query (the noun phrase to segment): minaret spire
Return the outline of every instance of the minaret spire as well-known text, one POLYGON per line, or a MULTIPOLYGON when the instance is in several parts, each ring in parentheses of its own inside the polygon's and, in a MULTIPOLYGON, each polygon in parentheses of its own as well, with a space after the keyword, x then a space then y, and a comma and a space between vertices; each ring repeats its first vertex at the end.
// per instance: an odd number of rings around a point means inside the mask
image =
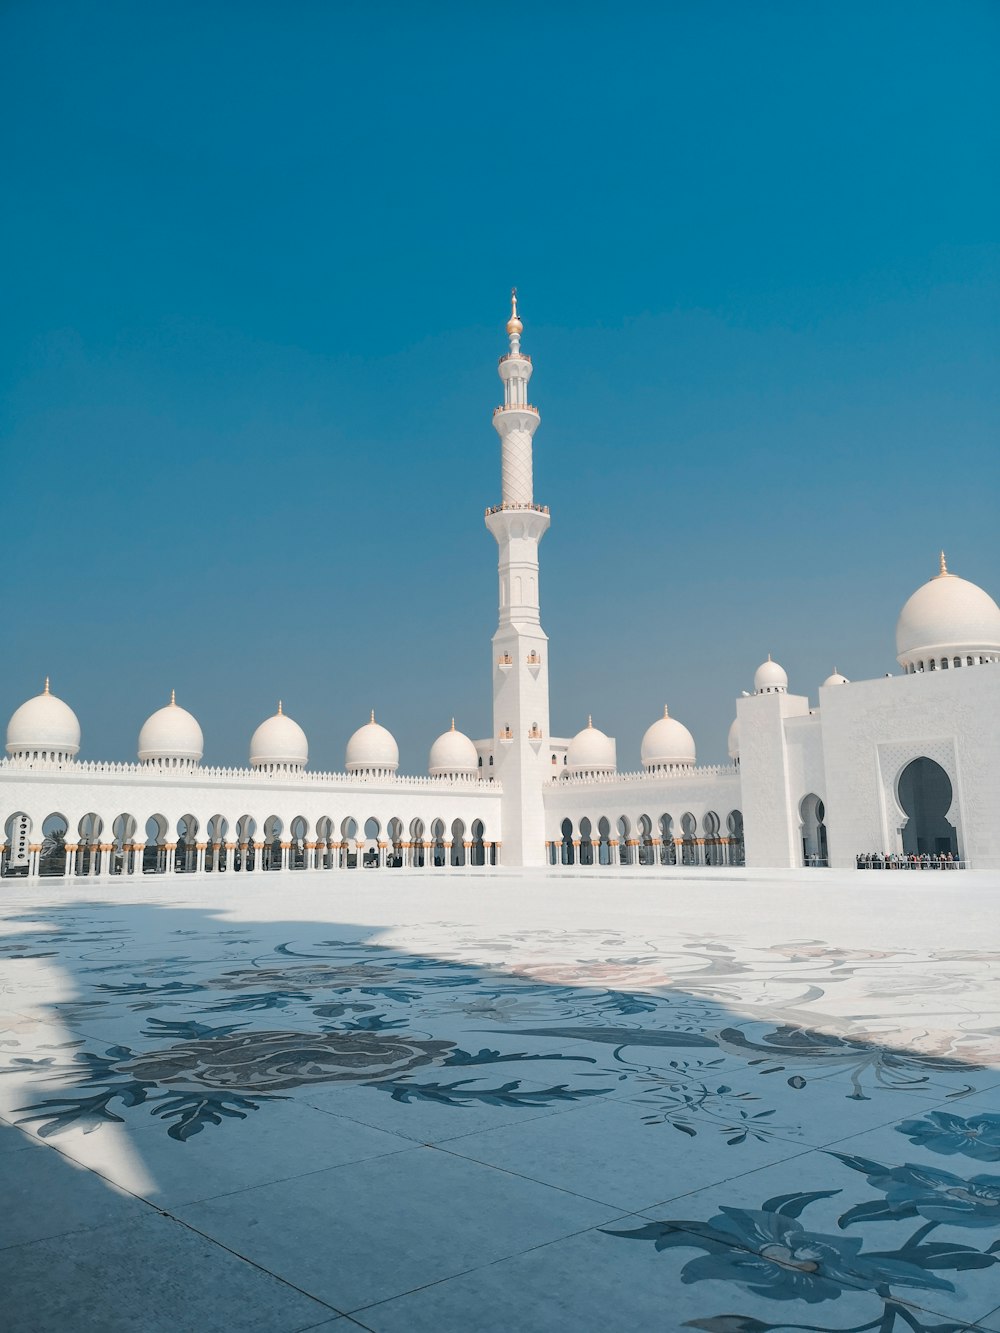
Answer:
POLYGON ((511 312, 506 328, 510 350, 500 358, 498 371, 504 386, 504 402, 494 410, 493 423, 501 442, 501 503, 487 510, 486 523, 498 544, 499 624, 493 639, 494 773, 502 782, 503 855, 505 865, 543 865, 545 860, 542 785, 551 775, 544 752, 549 735, 547 656, 548 641, 540 622, 538 546, 550 522, 549 509, 533 502, 533 437, 541 419, 537 409, 529 403, 527 389, 533 370, 530 356, 521 350, 522 323, 515 288, 511 292, 511 312))
POLYGON ((504 385, 504 403, 494 411, 494 426, 501 438, 502 503, 504 507, 510 506, 524 508, 532 505, 532 438, 540 420, 538 410, 528 402, 528 385, 532 372, 531 357, 521 351, 520 342, 523 325, 517 309, 517 290, 511 289, 511 315, 506 326, 510 351, 500 359, 499 373, 504 385))

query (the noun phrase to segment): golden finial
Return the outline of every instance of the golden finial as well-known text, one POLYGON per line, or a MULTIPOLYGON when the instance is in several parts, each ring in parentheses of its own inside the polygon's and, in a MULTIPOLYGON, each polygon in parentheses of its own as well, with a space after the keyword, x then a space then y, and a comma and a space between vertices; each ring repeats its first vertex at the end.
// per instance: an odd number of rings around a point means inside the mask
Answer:
POLYGON ((283 713, 283 704, 282 700, 279 700, 277 706, 277 715, 282 717, 283 713))
POLYGON ((456 718, 452 717, 451 722, 451 730, 453 733, 456 729, 455 723, 455 719, 456 718))
POLYGON ((511 290, 511 316, 506 326, 508 334, 512 336, 518 335, 522 332, 523 326, 517 311, 517 290, 515 286, 511 290))
POLYGON ((47 675, 45 679, 44 689, 43 693, 46 695, 50 695, 50 680, 47 675))
POLYGON ((664 707, 664 711, 663 715, 665 719, 669 717, 668 707, 665 703, 664 707))
POLYGON ((170 706, 176 706, 176 697, 175 690, 173 688, 171 692, 170 706))
POLYGON ((588 729, 593 729, 592 715, 588 715, 588 729))
POLYGON ((940 562, 939 577, 948 574, 945 553, 943 549, 940 552, 940 562))
POLYGON ((375 724, 375 713, 373 708, 370 713, 370 724, 375 724))
POLYGON ((769 651, 767 660, 770 662, 772 661, 772 657, 770 652, 769 651))

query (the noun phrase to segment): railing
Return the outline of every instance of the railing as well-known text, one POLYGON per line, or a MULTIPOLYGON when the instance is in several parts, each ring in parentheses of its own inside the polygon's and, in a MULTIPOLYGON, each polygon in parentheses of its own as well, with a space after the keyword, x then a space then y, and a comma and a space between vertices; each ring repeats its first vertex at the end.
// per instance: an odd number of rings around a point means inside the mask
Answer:
POLYGON ((540 417, 540 412, 538 408, 531 404, 523 404, 521 405, 500 405, 493 409, 493 416, 505 412, 522 411, 531 413, 540 417))
POLYGON ((80 777, 119 777, 159 784, 176 781, 188 784, 202 781, 248 785, 278 782, 348 788, 363 785, 388 785, 393 787, 474 790, 486 788, 491 795, 502 791, 501 783, 491 777, 432 777, 379 774, 283 770, 271 772, 253 768, 200 767, 173 770, 133 763, 85 761, 60 764, 47 761, 22 761, 12 758, 5 758, 0 761, 0 775, 8 772, 21 774, 56 775, 72 779, 80 777))
POLYGON ((928 860, 923 860, 919 854, 914 862, 902 854, 897 854, 897 859, 893 860, 890 853, 890 859, 882 858, 877 861, 865 861, 864 857, 857 858, 857 869, 868 871, 918 871, 964 869, 972 869, 970 861, 957 859, 943 860, 935 855, 927 854, 928 860))
POLYGON ((519 351, 517 352, 509 352, 503 355, 498 358, 498 365, 502 364, 507 361, 516 359, 525 361, 530 364, 532 360, 531 356, 525 353, 519 351))
POLYGON ((546 514, 550 513, 549 506, 523 502, 504 502, 494 506, 486 508, 485 513, 487 517, 500 512, 511 511, 531 511, 546 514))
POLYGON ((674 782, 684 780, 706 778, 712 779, 738 777, 740 770, 734 765, 706 765, 702 766, 678 766, 674 769, 649 772, 643 770, 624 773, 611 772, 593 776, 575 776, 568 773, 549 779, 546 785, 562 787, 570 785, 618 785, 638 782, 647 783, 659 781, 674 782))

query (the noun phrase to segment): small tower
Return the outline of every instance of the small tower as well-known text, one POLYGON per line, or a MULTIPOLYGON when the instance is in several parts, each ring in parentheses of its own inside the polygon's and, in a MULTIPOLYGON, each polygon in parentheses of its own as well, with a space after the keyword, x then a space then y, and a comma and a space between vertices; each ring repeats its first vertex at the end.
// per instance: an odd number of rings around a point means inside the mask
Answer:
POLYGON ((507 330, 510 350, 499 360, 499 374, 504 386, 504 403, 494 410, 493 423, 501 442, 501 503, 487 511, 486 524, 499 546, 499 624, 493 639, 493 675, 495 776, 503 782, 502 835, 504 864, 522 866, 545 864, 542 784, 550 775, 546 766, 549 725, 547 638, 540 624, 538 546, 550 523, 548 508, 533 503, 532 437, 540 422, 539 411, 528 402, 527 388, 532 372, 531 358, 520 350, 521 322, 514 288, 507 330))

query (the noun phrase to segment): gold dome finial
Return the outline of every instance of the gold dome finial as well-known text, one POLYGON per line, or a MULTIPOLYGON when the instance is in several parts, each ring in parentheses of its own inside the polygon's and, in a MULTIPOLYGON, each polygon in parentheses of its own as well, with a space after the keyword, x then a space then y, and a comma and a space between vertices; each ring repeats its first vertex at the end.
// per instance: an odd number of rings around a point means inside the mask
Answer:
POLYGON ((588 714, 588 729, 593 729, 592 715, 588 714))
POLYGON ((940 552, 940 565, 938 577, 944 576, 949 573, 946 562, 946 557, 943 548, 940 552))
POLYGON ((171 691, 170 706, 176 706, 176 694, 174 688, 171 691))
POLYGON ((46 695, 50 695, 50 680, 48 676, 46 676, 45 680, 43 693, 46 695))
POLYGON ((374 709, 371 709, 370 714, 370 724, 375 723, 375 714, 374 709))
POLYGON ((279 699, 277 706, 277 716, 283 716, 283 702, 279 699))
POLYGON ((665 703, 664 708, 664 712, 663 714, 664 718, 668 718, 669 716, 668 706, 665 703))
POLYGON ((455 719, 456 718, 452 717, 451 722, 451 730, 453 733, 456 729, 455 723, 455 719))
POLYGON ((517 290, 514 286, 511 290, 511 316, 506 326, 508 334, 512 336, 519 335, 523 329, 523 324, 519 317, 517 309, 517 290))

